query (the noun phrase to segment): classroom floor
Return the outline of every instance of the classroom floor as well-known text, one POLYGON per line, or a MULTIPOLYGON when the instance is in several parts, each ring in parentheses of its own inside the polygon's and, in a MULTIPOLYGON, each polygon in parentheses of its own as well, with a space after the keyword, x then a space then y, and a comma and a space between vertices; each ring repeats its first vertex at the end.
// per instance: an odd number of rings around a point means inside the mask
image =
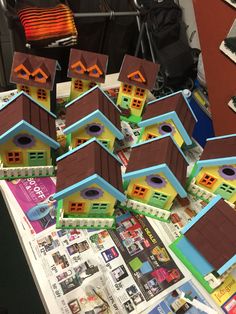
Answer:
POLYGON ((44 314, 45 312, 35 285, 22 250, 13 225, 1 194, 0 195, 0 314, 5 313, 1 308, 5 308, 8 310, 8 314, 44 314))

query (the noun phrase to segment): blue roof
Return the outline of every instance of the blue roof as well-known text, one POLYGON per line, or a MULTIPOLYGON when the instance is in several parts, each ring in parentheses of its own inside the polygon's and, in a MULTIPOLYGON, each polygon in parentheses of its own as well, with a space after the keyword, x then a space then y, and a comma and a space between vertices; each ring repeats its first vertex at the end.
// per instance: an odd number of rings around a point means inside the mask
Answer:
POLYGON ((60 145, 59 143, 48 136, 33 126, 27 122, 23 120, 22 120, 15 125, 6 132, 1 135, 0 138, 0 144, 2 144, 6 142, 6 141, 10 139, 17 134, 22 131, 27 131, 34 136, 39 139, 46 144, 55 149, 56 149, 61 146, 60 145))
POLYGON ((162 172, 170 183, 171 183, 174 188, 177 192, 182 198, 187 197, 187 193, 184 188, 178 180, 170 169, 166 164, 162 164, 155 166, 143 169, 142 169, 128 173, 123 174, 123 176, 122 176, 124 180, 128 180, 144 176, 147 176, 152 174, 156 174, 162 172))
MULTIPOLYGON (((203 167, 208 167, 221 166, 229 164, 236 164, 236 156, 230 156, 226 157, 219 157, 212 159, 206 159, 198 160, 196 163, 196 167, 194 172, 194 176, 196 176, 203 167)), ((236 134, 229 134, 227 135, 215 137, 209 138, 208 137, 207 141, 216 141, 221 139, 225 139, 229 138, 236 137, 236 134)), ((222 149, 221 150, 222 152, 222 149)))
POLYGON ((234 134, 226 134, 228 135, 213 137, 209 138, 208 137, 206 141, 210 141, 219 139, 223 139, 227 138, 236 137, 236 133, 232 133, 234 134))
POLYGON ((236 264, 236 253, 231 259, 224 264, 221 268, 217 270, 217 272, 219 275, 223 275, 228 269, 229 271, 229 268, 236 264))
POLYGON ((114 197, 121 202, 125 201, 126 200, 126 196, 97 174, 94 174, 89 177, 73 185, 66 188, 65 189, 54 194, 54 199, 59 200, 84 189, 92 184, 97 184, 109 193, 114 197))
MULTIPOLYGON (((192 140, 191 138, 185 129, 183 125, 176 112, 174 111, 170 111, 160 115, 144 120, 144 119, 140 122, 138 124, 141 128, 146 127, 155 124, 163 122, 167 120, 172 120, 176 126, 180 133, 186 145, 190 145, 192 144, 192 140)), ((147 104, 147 106, 151 105, 163 100, 164 99, 171 97, 178 94, 182 94, 183 97, 185 101, 195 120, 197 121, 197 119, 192 109, 189 104, 187 99, 183 93, 182 91, 178 91, 178 92, 165 96, 155 100, 151 101, 147 104)))
POLYGON ((190 145, 192 144, 192 140, 190 136, 188 134, 183 125, 176 112, 175 111, 171 111, 162 115, 157 116, 144 121, 142 121, 138 124, 140 127, 144 127, 155 124, 163 122, 167 120, 172 120, 180 133, 186 145, 190 145))
POLYGON ((90 122, 95 119, 98 119, 120 140, 124 138, 124 136, 122 132, 111 123, 111 121, 98 109, 81 119, 76 122, 63 130, 63 131, 65 134, 69 134, 75 131, 84 126, 90 122))
POLYGON ((235 157, 217 158, 216 159, 200 160, 196 162, 196 167, 194 172, 194 176, 198 176, 197 175, 203 167, 208 167, 221 166, 229 164, 236 164, 236 155, 235 157))
POLYGON ((202 276, 205 276, 210 273, 214 270, 214 267, 210 264, 208 262, 196 249, 191 243, 185 236, 183 236, 176 245, 176 246, 190 263, 194 266, 194 268, 198 270, 198 272, 200 272, 202 276))
MULTIPOLYGON (((124 136, 122 132, 99 110, 99 108, 68 127, 64 129, 64 134, 68 134, 75 131, 84 126, 90 122, 95 119, 99 119, 111 132, 115 134, 116 137, 120 140, 124 138, 124 136)), ((90 89, 73 100, 66 105, 66 108, 70 106, 74 103, 78 101, 90 93, 97 89, 103 94, 116 109, 120 112, 120 110, 109 97, 98 85, 90 89)))

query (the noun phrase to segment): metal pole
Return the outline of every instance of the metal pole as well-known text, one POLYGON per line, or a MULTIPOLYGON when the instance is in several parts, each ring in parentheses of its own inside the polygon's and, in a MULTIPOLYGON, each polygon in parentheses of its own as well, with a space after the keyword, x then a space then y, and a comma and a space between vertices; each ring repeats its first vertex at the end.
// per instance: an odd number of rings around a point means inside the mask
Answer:
POLYGON ((0 0, 0 6, 5 13, 7 12, 7 6, 5 0, 0 0))
POLYGON ((145 27, 148 40, 150 51, 152 59, 152 60, 155 64, 155 61, 156 63, 154 53, 151 40, 150 35, 148 28, 147 22, 145 22, 145 27))
MULTIPOLYGON (((117 12, 112 11, 108 12, 103 12, 99 13, 95 12, 89 13, 75 13, 73 14, 75 18, 92 17, 110 17, 110 18, 118 16, 138 16, 139 14, 140 13, 136 11, 124 12, 117 12)), ((3 0, 0 0, 1 1, 3 0)))

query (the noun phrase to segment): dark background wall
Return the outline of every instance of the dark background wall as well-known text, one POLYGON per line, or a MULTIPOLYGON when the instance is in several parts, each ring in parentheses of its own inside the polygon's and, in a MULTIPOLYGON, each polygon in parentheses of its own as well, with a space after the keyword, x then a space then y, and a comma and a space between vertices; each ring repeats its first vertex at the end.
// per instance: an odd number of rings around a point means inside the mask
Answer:
POLYGON ((213 123, 216 136, 217 135, 236 133, 236 115, 227 105, 232 96, 236 95, 236 64, 220 51, 219 47, 221 43, 227 35, 236 17, 236 10, 224 1, 222 0, 194 0, 194 6, 199 35, 200 43, 202 51, 210 102, 211 106, 213 123))

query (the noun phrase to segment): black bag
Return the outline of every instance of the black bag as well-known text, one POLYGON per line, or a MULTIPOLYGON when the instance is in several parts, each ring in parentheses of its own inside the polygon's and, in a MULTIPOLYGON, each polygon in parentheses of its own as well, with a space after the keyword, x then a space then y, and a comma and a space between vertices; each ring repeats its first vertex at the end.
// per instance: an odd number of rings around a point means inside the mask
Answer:
POLYGON ((161 2, 152 1, 153 5, 148 9, 149 11, 147 15, 147 21, 153 48, 156 59, 161 64, 161 71, 165 80, 169 86, 180 85, 188 78, 194 66, 194 62, 191 50, 188 43, 185 30, 183 32, 182 12, 181 8, 172 0, 165 0, 161 2))
POLYGON ((173 0, 164 0, 163 2, 157 3, 153 1, 153 6, 149 9, 148 20, 147 19, 149 30, 152 36, 153 43, 156 49, 161 49, 179 39, 180 33, 180 29, 182 14, 182 12, 179 6, 175 4, 173 0))

